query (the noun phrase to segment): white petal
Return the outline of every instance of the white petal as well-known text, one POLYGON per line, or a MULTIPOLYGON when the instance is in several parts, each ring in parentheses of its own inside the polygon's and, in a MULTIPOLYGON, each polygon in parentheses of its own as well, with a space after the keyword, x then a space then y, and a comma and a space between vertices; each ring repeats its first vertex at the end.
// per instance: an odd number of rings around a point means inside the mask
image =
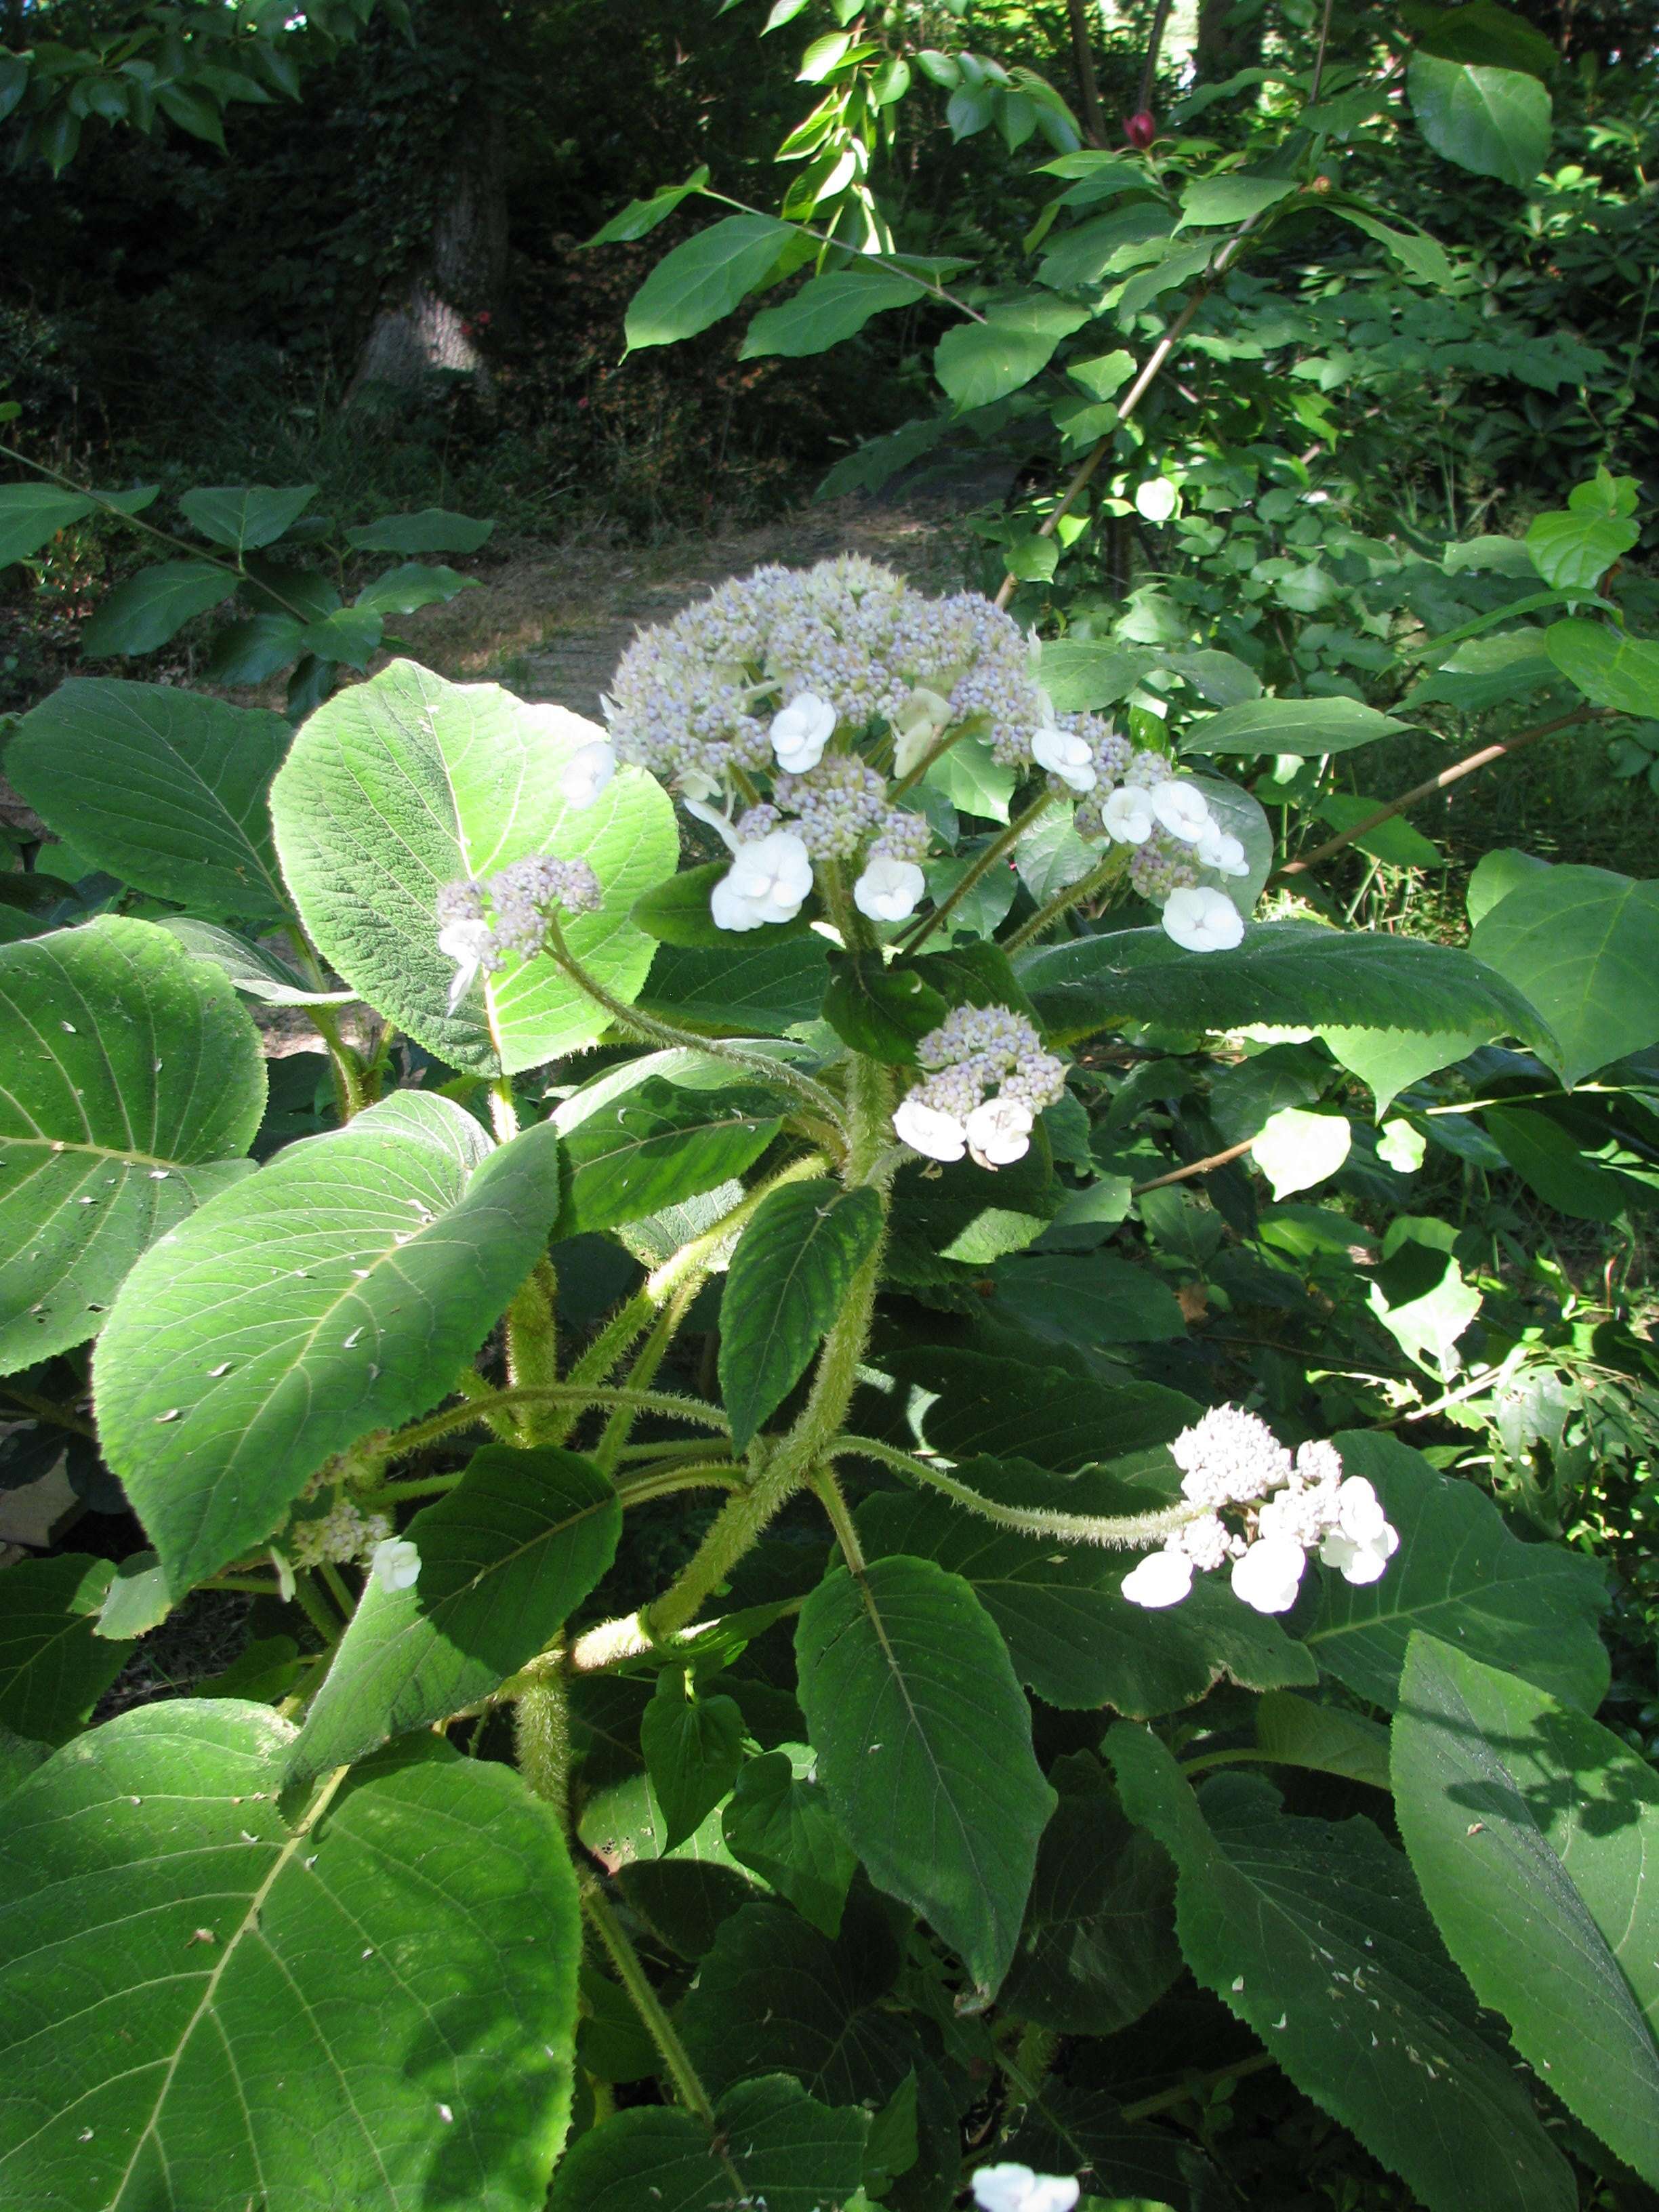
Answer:
POLYGON ((982 1103, 969 1115, 965 1127, 969 1149, 981 1165, 998 1167, 1012 1164, 1027 1153, 1034 1118, 1030 1109, 1018 1099, 997 1098, 982 1103))
POLYGON ((407 1539, 387 1538, 376 1545, 371 1556, 370 1571, 373 1578, 388 1591, 394 1592, 412 1587, 419 1577, 422 1563, 417 1546, 407 1539))
POLYGON ((738 852, 740 842, 729 816, 707 803, 707 797, 692 793, 689 790, 684 800, 686 811, 704 824, 714 829, 733 854, 738 852))
POLYGON ((1165 1548, 1148 1554, 1125 1577, 1121 1595, 1130 1602, 1147 1609, 1160 1609, 1178 1602, 1190 1593, 1193 1577, 1193 1562, 1185 1554, 1165 1548))
POLYGON ((1102 808, 1102 821, 1109 836, 1115 842, 1140 845, 1151 836, 1155 820, 1146 793, 1138 787, 1122 786, 1113 791, 1102 808))
POLYGON ((853 898, 858 909, 872 919, 895 922, 912 915, 926 892, 924 872, 914 863, 882 856, 870 860, 853 887, 853 898))
POLYGON ((1202 793, 1191 782, 1171 780, 1152 787, 1149 800, 1156 817, 1170 834, 1186 842, 1196 842, 1214 823, 1202 793))
POLYGON ((561 780, 562 792, 567 804, 580 811, 593 805, 615 775, 617 763, 614 746, 602 738, 580 746, 565 766, 561 780))
POLYGON ((1089 742, 1079 735, 1048 727, 1037 730, 1031 741, 1032 757, 1042 767, 1061 778, 1073 788, 1083 793, 1093 789, 1097 779, 1089 742))
POLYGON ((1231 949, 1243 940, 1243 924, 1236 907, 1222 892, 1207 887, 1178 889, 1170 894, 1162 912, 1162 924, 1168 936, 1186 950, 1198 952, 1231 949))
POLYGON ((710 896, 710 913, 716 927, 731 932, 746 932, 763 926, 769 917, 756 902, 745 896, 733 884, 734 869, 715 884, 710 896))
POLYGON ((769 729, 773 750, 780 766, 790 772, 801 773, 816 767, 835 731, 837 717, 832 703, 809 691, 800 695, 775 714, 769 729))
POLYGON ((1231 1578, 1232 1591, 1243 1602, 1264 1614, 1287 1611, 1295 1601, 1305 1564, 1305 1556, 1300 1546, 1283 1537, 1270 1537, 1255 1541, 1234 1565, 1231 1578))
POLYGON ((963 1158, 967 1148, 964 1126, 953 1116, 908 1096, 893 1114, 893 1125, 899 1139, 925 1157, 951 1163, 963 1158))

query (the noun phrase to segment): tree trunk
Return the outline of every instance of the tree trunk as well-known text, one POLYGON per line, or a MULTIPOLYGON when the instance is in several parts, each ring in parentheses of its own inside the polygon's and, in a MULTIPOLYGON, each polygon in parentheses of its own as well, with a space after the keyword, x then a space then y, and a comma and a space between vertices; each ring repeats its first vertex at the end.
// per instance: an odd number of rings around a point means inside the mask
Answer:
POLYGON ((1244 68, 1261 65, 1265 11, 1259 13, 1252 21, 1229 28, 1227 19, 1232 11, 1234 0, 1200 0, 1194 58, 1196 77, 1200 82, 1210 83, 1226 80, 1244 68))
POLYGON ((384 296, 362 349, 348 397, 374 383, 409 392, 437 371, 471 375, 487 391, 489 374, 467 326, 481 311, 497 314, 507 270, 507 215, 503 119, 489 88, 489 61, 500 46, 501 17, 491 0, 474 0, 465 10, 470 31, 476 23, 483 64, 459 108, 448 143, 434 149, 433 158, 449 178, 449 188, 435 216, 427 249, 384 296))

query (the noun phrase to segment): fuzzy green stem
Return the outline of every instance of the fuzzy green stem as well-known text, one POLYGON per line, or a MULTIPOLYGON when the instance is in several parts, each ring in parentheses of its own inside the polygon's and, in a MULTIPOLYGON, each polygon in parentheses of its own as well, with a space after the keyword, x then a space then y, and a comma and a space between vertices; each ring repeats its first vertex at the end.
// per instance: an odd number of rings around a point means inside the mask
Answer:
POLYGON ((344 1620, 335 1613, 317 1588, 307 1570, 298 1570, 294 1575, 295 1597, 313 1627, 323 1638, 325 1651, 331 1651, 343 1632, 344 1620))
POLYGON ((498 1142, 504 1145, 511 1141, 520 1132, 519 1116, 509 1079, 499 1076, 490 1084, 490 1109, 492 1126, 498 1142))
POLYGON ((611 1965, 658 2051, 680 2102, 714 2134, 717 2126, 713 2104, 674 2026, 658 1997, 635 1947, 611 1909, 598 1878, 585 1869, 580 1877, 582 1907, 611 1960, 611 1965))
POLYGON ((1113 1548, 1124 1548, 1159 1540, 1194 1519, 1200 1509, 1186 1502, 1138 1516, 1097 1516, 1065 1513, 1045 1508, 1006 1506, 983 1497, 939 1468, 877 1439, 845 1435, 833 1440, 823 1450, 826 1460, 861 1456, 909 1476, 912 1480, 939 1491, 983 1518, 1037 1537, 1113 1548))
MULTIPOLYGON (((509 1304, 506 1322, 507 1375, 514 1388, 549 1388, 557 1383, 556 1278, 550 1263, 544 1259, 538 1261, 509 1304)), ((530 1445, 545 1440, 546 1416, 541 1409, 530 1408, 519 1417, 518 1427, 524 1442, 530 1445)))
MULTIPOLYGON (((683 1281, 670 1296, 629 1372, 626 1388, 633 1394, 648 1389, 702 1284, 698 1274, 683 1281)), ((637 1415, 633 1406, 621 1406, 612 1412, 593 1456, 600 1468, 608 1473, 615 1468, 617 1454, 625 1446, 637 1415)))
POLYGON ((862 1574, 867 1565, 856 1527, 832 1468, 827 1464, 819 1468, 811 1479, 811 1486, 824 1507, 848 1569, 854 1574, 862 1574))
POLYGON ((568 1680, 561 1672, 550 1668, 521 1690, 514 1702, 515 1761, 520 1773, 532 1794, 553 1808, 567 1832, 569 1824, 568 1790, 571 1762, 568 1680))
POLYGON ((735 1489, 743 1486, 747 1478, 745 1469, 732 1462, 697 1463, 653 1470, 632 1480, 619 1480, 617 1488, 624 1510, 687 1490, 700 1488, 735 1489))
MULTIPOLYGON (((456 1386, 459 1394, 479 1407, 479 1419, 485 1420, 499 1440, 509 1443, 520 1442, 516 1422, 513 1414, 495 1410, 496 1393, 489 1383, 471 1367, 459 1371, 456 1386)), ((386 1454, 383 1450, 380 1455, 383 1464, 386 1454)))
POLYGON ((345 1621, 349 1624, 356 1609, 356 1601, 336 1566, 328 1561, 320 1562, 318 1572, 345 1621))
POLYGON ((1046 789, 1030 808, 1009 823, 969 866, 951 892, 898 941, 902 951, 914 952, 996 865, 1011 854, 1028 829, 1054 803, 1054 793, 1046 789))
POLYGON ((1114 848, 1085 876, 1072 885, 1053 895, 1004 942, 1004 950, 1012 954, 1036 940, 1063 915, 1101 890, 1109 888, 1128 866, 1129 848, 1114 848))
POLYGON ((506 1389, 460 1407, 446 1408, 391 1436, 374 1455, 382 1464, 415 1451, 453 1431, 530 1404, 573 1405, 579 1408, 628 1405, 721 1431, 729 1431, 729 1421, 719 1408, 669 1393, 637 1392, 618 1389, 568 1382, 553 1386, 506 1389))
POLYGON ((550 921, 547 951, 582 990, 602 1007, 624 1032, 662 1048, 691 1049, 736 1066, 750 1077, 793 1092, 818 1117, 845 1137, 846 1127, 840 1103, 829 1090, 780 1058, 746 1052, 730 1042, 681 1029, 641 1012, 616 998, 585 970, 569 951, 556 919, 550 921))

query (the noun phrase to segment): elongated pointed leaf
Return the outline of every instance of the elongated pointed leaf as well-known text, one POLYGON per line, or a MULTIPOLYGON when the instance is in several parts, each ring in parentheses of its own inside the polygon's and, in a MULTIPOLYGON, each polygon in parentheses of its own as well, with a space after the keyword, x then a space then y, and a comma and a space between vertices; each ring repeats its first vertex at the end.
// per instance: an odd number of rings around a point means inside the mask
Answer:
POLYGON ((237 577, 232 569, 198 561, 177 561, 158 564, 138 572, 111 591, 82 634, 82 651, 88 658, 136 655, 153 651, 171 639, 186 622, 222 603, 236 588, 237 577))
POLYGON ((726 216, 672 250, 655 267, 629 305, 625 322, 626 342, 632 351, 678 341, 704 330, 735 308, 746 295, 765 278, 795 234, 791 225, 757 213, 726 216))
POLYGON ((636 1003, 646 1012, 659 1013, 680 1024, 715 1035, 783 1036, 795 1024, 812 1021, 821 1006, 828 974, 828 947, 816 934, 778 939, 770 928, 729 940, 726 947, 690 948, 659 944, 636 1003))
POLYGON ((1540 1046, 1550 1040, 1545 1021, 1515 984, 1485 962, 1455 948, 1399 937, 1328 929, 1314 924, 1280 922, 1247 926, 1243 944, 1230 951, 1186 953, 1161 930, 1137 929, 1074 940, 1026 954, 1017 970, 1052 1036, 1066 1042, 1113 1022, 1139 1019, 1195 1029, 1226 1029, 1253 1022, 1312 1026, 1326 1024, 1426 1033, 1482 1026, 1489 1036, 1512 1034, 1540 1046))
POLYGON ((70 680, 22 719, 7 751, 7 775, 32 806, 85 858, 136 887, 216 919, 276 920, 290 911, 271 842, 268 788, 292 740, 289 725, 276 713, 239 708, 173 686, 100 678, 70 680))
POLYGON ((144 1522, 175 1595, 270 1534, 307 1478, 331 1455, 370 1428, 408 1420, 443 1399, 541 1252, 559 1204, 556 1133, 542 1123, 495 1152, 477 1124, 449 1102, 404 1091, 361 1115, 343 1130, 299 1142, 172 1234, 130 1278, 94 1363, 95 1403, 105 1453, 144 1522))
POLYGON ((115 1573, 110 1562, 80 1553, 20 1560, 0 1575, 0 1727, 33 1741, 57 1745, 72 1734, 121 1668, 131 1646, 95 1638, 94 1623, 115 1573))
POLYGON ((257 486, 198 488, 181 495, 179 506, 189 521, 203 536, 240 554, 272 543, 283 535, 316 495, 317 485, 280 488, 257 486))
POLYGON ((1368 1701, 1391 1708, 1397 1701, 1408 1638, 1414 1629, 1438 1637, 1475 1658, 1505 1668, 1575 1706, 1592 1711, 1606 1692, 1610 1667, 1595 1624, 1606 1602, 1604 1577, 1593 1560, 1558 1546, 1523 1542, 1510 1534, 1492 1502, 1469 1480, 1442 1476, 1419 1454, 1390 1437, 1344 1431, 1334 1439, 1346 1471, 1370 1480, 1401 1538, 1400 1549, 1378 1583, 1356 1587, 1332 1573, 1322 1577, 1320 1609, 1305 1640, 1322 1666, 1368 1701))
POLYGON ((266 1081, 258 1033, 226 981, 190 957, 171 937, 149 924, 114 917, 0 947, 0 1371, 10 1372, 94 1336, 138 1255, 199 1204, 252 1170, 243 1158, 264 1114, 266 1081))
POLYGON ((1413 112, 1427 143, 1439 154, 1468 172, 1497 178, 1522 191, 1534 180, 1549 155, 1552 131, 1552 102, 1547 88, 1527 70, 1477 65, 1419 51, 1413 55, 1407 69, 1407 88, 1413 112))
POLYGON ((562 1233, 600 1230, 645 1218, 741 1175, 764 1151, 781 1124, 763 1112, 769 1102, 758 1089, 716 1092, 684 1091, 661 1079, 650 1079, 611 1107, 591 1115, 568 1132, 564 1142, 572 1172, 569 1204, 562 1233))
POLYGON ((1534 1688, 1426 1635, 1412 1637, 1395 1727, 1393 1770, 1401 1836, 1441 1934, 1482 2002, 1509 2018, 1518 2049, 1579 2117, 1649 2183, 1659 2182, 1659 1782, 1648 1762, 1608 1730, 1534 1688))
POLYGON ((1211 1784, 1200 1805, 1170 1752, 1146 1730, 1121 1723, 1106 1739, 1126 1810, 1162 1843, 1178 1866, 1177 1927, 1182 1950, 1197 1978, 1251 2027, 1289 2078, 1349 2128, 1435 2212, 1567 2212, 1578 2202, 1571 2171, 1547 2136, 1514 2069, 1483 2038, 1476 2002, 1440 1945, 1405 1860, 1367 1820, 1287 1820, 1263 1784, 1211 1784))
POLYGON ((637 2107, 617 2114, 580 2138, 557 2169, 549 2212, 714 2212, 744 2205, 765 2206, 768 2212, 820 2212, 853 2199, 861 2177, 869 2115, 853 2108, 833 2110, 817 2102, 788 2077, 772 2075, 743 2083, 731 2090, 716 2107, 717 2147, 694 2116, 678 2108, 637 2107))
POLYGON ((439 1721, 483 1698, 546 1645, 612 1562, 622 1513, 613 1485, 586 1458, 555 1448, 516 1449, 493 1444, 476 1454, 453 1492, 416 1515, 403 1534, 418 1549, 422 1569, 414 1586, 392 1592, 371 1577, 294 1748, 292 1773, 301 1779, 362 1757, 391 1736, 439 1721))
POLYGON ((1038 1838, 1057 1801, 1031 1753, 1030 1711, 997 1630, 966 1583, 928 1561, 899 1555, 876 1561, 859 1577, 837 1568, 806 1600, 796 1635, 800 1698, 832 1806, 877 1886, 915 1907, 963 1960, 980 1990, 993 1993, 1010 1966, 1030 1891, 1038 1838))
POLYGON ((678 846, 671 804, 660 787, 637 770, 623 769, 593 805, 580 812, 565 805, 560 778, 574 751, 601 732, 560 708, 525 707, 495 685, 456 685, 400 660, 370 680, 332 697, 306 723, 270 794, 283 869, 317 946, 358 993, 449 1064, 479 1073, 519 1071, 593 1042, 611 1019, 548 956, 509 959, 499 973, 477 981, 453 1013, 447 1006, 456 967, 438 949, 437 894, 445 884, 466 877, 486 878, 516 860, 544 852, 590 862, 605 894, 599 911, 563 922, 570 951, 614 994, 629 1000, 644 981, 654 946, 628 917, 641 892, 672 872, 678 846))
POLYGON ((494 531, 494 520, 473 519, 434 507, 415 512, 383 516, 370 523, 349 529, 344 534, 347 544, 358 550, 389 552, 410 556, 437 552, 471 553, 480 549, 494 531))
POLYGON ((1540 1045, 1540 1051, 1567 1084, 1659 1038, 1659 972, 1653 952, 1659 938, 1659 883, 1638 880, 1599 868, 1568 865, 1525 877, 1481 917, 1471 938, 1472 951, 1534 1003, 1551 1026, 1556 1042, 1540 1045))
POLYGON ((920 283, 889 270, 833 273, 811 278, 793 298, 780 307, 761 310, 750 323, 739 358, 746 359, 768 356, 798 357, 820 353, 854 336, 878 313, 908 305, 927 296, 920 283))
POLYGON ((480 2212, 538 2212, 568 2118, 580 1933, 574 1882, 556 1819, 507 1768, 444 1753, 357 1780, 307 1830, 283 1818, 276 1802, 292 1730, 266 1708, 219 1699, 158 1704, 125 1714, 40 1766, 8 1802, 0 1856, 0 2033, 9 2094, 0 2124, 0 2194, 16 2204, 97 2206, 109 2212, 228 2212, 228 2208, 462 2203, 480 2212))
POLYGON ((1197 722, 1184 736, 1183 750, 1206 754, 1290 754, 1313 757, 1345 750, 1406 730, 1409 725, 1346 696, 1312 700, 1261 696, 1224 709, 1197 722))
POLYGON ((264 1004, 295 1006, 351 1004, 356 1000, 355 992, 312 991, 294 970, 263 947, 221 926, 188 916, 167 917, 158 925, 178 940, 194 958, 208 962, 224 974, 239 994, 264 1004))
POLYGON ((857 1855, 836 1823, 825 1791, 811 1772, 816 1759, 807 1746, 783 1746, 744 1765, 722 1814, 722 1833, 733 1856, 759 1875, 819 1932, 833 1939, 839 1929, 849 1884, 857 1867, 857 1855))
POLYGON ((722 1395, 732 1420, 733 1447, 741 1451, 803 1373, 879 1239, 882 1218, 879 1197, 868 1187, 848 1191, 827 1180, 815 1180, 776 1189, 764 1200, 744 1231, 732 1258, 721 1301, 719 1370, 722 1395))
POLYGON ((86 518, 94 511, 96 501, 88 495, 43 482, 27 482, 0 485, 0 568, 11 564, 44 547, 58 531, 86 518))

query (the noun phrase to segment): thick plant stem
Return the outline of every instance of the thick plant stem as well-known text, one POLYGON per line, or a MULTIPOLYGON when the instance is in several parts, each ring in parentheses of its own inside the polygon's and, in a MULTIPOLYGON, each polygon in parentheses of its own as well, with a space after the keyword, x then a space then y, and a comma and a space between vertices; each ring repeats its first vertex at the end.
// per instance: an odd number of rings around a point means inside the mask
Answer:
POLYGON ((531 1793, 552 1808, 567 1832, 569 1826, 568 1792, 571 1751, 567 1678, 556 1668, 549 1668, 521 1690, 514 1701, 515 1758, 518 1769, 531 1793))
MULTIPOLYGON (((840 1429, 853 1395, 866 1341, 878 1285, 884 1235, 853 1279, 840 1315, 824 1340, 806 1404, 791 1430, 780 1440, 747 1490, 732 1498, 674 1584, 642 1612, 650 1635, 664 1639, 692 1620, 792 1496, 807 1482, 840 1429)), ((852 1135, 845 1179, 849 1185, 869 1182, 877 1163, 886 1153, 891 1098, 890 1072, 862 1055, 854 1055, 848 1067, 852 1135)))
POLYGON ((485 1421, 500 1441, 514 1444, 520 1441, 517 1425, 513 1413, 496 1410, 496 1395, 489 1382, 472 1368, 462 1369, 458 1376, 456 1387, 460 1395, 481 1407, 477 1418, 485 1421))
POLYGON ((717 2124, 713 2104, 677 2031, 657 1996, 636 1950, 609 1905, 597 1876, 585 1869, 580 1876, 582 1906, 618 1978, 663 2060, 665 2069, 682 2105, 714 2133, 717 2124))
POLYGON ((817 1469, 811 1480, 811 1486, 824 1507, 848 1569, 854 1574, 863 1574, 866 1563, 858 1533, 832 1466, 826 1464, 817 1469))
POLYGON ((991 870, 1012 852, 1025 832, 1054 801, 1054 793, 1046 790, 1025 812, 1011 822, 969 868, 947 896, 899 940, 902 950, 914 952, 991 870))
MULTIPOLYGON (((514 1389, 549 1387, 557 1382, 556 1279, 549 1261, 539 1260, 513 1298, 506 1319, 507 1375, 514 1389)), ((522 1440, 530 1445, 544 1440, 543 1431, 549 1425, 546 1410, 528 1405, 517 1419, 522 1440)))
POLYGON ((729 1431, 730 1422, 719 1408, 675 1394, 643 1392, 568 1382, 545 1387, 493 1392, 486 1400, 444 1409, 398 1432, 379 1448, 374 1456, 381 1465, 412 1452, 459 1429, 513 1413, 520 1407, 535 1404, 572 1406, 580 1410, 628 1405, 717 1431, 729 1431))
POLYGON ((1116 848, 1108 853, 1088 874, 1050 898, 1004 942, 1005 951, 1014 952, 1036 940, 1063 915, 1101 890, 1109 888, 1127 867, 1129 848, 1116 848))

